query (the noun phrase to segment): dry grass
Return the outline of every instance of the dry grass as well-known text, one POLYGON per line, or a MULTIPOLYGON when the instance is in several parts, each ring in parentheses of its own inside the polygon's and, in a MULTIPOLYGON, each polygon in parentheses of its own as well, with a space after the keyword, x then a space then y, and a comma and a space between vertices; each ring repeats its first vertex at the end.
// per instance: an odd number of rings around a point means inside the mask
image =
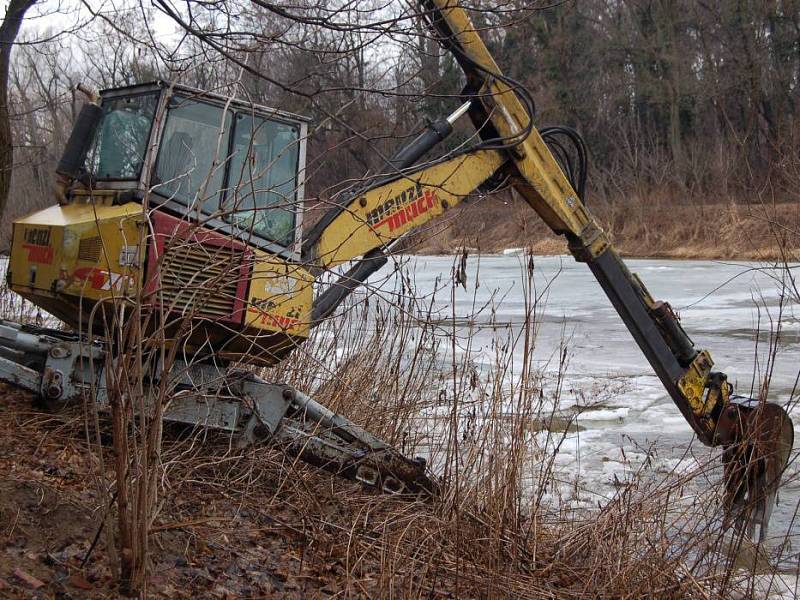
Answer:
MULTIPOLYGON (((657 197, 644 200, 633 199, 614 203, 602 201, 590 204, 590 208, 610 234, 613 241, 623 256, 687 259, 769 260, 782 259, 787 252, 790 261, 800 259, 800 247, 792 243, 792 232, 800 231, 800 202, 771 203, 765 202, 746 203, 710 201, 681 203, 657 197)), ((499 252, 507 248, 530 248, 536 255, 566 254, 566 244, 562 238, 555 236, 529 207, 521 201, 498 196, 477 201, 458 209, 451 219, 452 227, 430 230, 419 234, 409 246, 415 252, 431 254, 449 254, 464 245, 486 252, 499 252)))
MULTIPOLYGON (((378 316, 372 326, 364 328, 366 305, 354 306, 349 319, 335 324, 338 358, 334 358, 324 329, 305 351, 310 356, 324 356, 320 363, 334 366, 316 395, 323 402, 410 452, 427 454, 435 472, 444 478, 446 494, 430 505, 406 508, 385 500, 365 497, 356 502, 347 501, 347 491, 337 492, 353 512, 345 511, 343 529, 358 530, 361 514, 380 515, 376 529, 353 545, 347 562, 357 564, 377 560, 393 575, 379 583, 379 595, 422 596, 426 588, 471 597, 727 597, 752 583, 748 571, 729 569, 742 555, 742 541, 726 538, 721 531, 718 457, 700 453, 700 466, 691 473, 658 474, 645 466, 620 485, 615 497, 594 511, 573 511, 549 499, 560 485, 556 458, 569 428, 562 423, 543 433, 537 425, 553 422, 560 400, 560 385, 548 389, 530 360, 536 341, 537 305, 531 289, 530 272, 520 274, 527 283, 526 317, 520 329, 512 332, 498 325, 491 368, 478 366, 471 345, 476 324, 431 314, 428 302, 420 301, 406 285, 406 295, 375 310, 378 316), (420 578, 428 584, 410 584, 420 578)), ((290 368, 280 374, 299 385, 309 385, 307 368, 290 368)), ((768 573, 770 569, 762 551, 753 554, 768 573)), ((450 294, 449 284, 438 293, 450 294)))

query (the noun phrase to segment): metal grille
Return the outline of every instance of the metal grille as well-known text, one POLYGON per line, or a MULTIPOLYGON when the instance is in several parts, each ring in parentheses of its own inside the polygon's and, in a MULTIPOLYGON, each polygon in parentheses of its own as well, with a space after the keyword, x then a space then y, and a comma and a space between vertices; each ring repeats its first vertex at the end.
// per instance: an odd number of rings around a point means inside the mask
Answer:
POLYGON ((235 249, 204 245, 197 242, 173 242, 166 250, 162 266, 161 280, 162 286, 162 306, 173 311, 183 313, 194 312, 200 316, 230 317, 234 310, 238 285, 241 277, 241 267, 243 259, 243 251, 235 249))
POLYGON ((94 236, 96 237, 84 238, 79 241, 78 255, 78 259, 82 261, 94 262, 98 262, 102 251, 102 241, 100 236, 94 236))

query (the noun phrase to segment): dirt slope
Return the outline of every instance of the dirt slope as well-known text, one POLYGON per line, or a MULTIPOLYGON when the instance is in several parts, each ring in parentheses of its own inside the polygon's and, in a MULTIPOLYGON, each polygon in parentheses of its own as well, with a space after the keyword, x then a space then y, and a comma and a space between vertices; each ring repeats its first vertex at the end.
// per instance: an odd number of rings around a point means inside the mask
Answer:
MULTIPOLYGON (((233 452, 225 440, 208 439, 187 451, 190 439, 182 432, 167 431, 164 451, 167 474, 163 495, 164 505, 152 529, 152 575, 148 581, 148 598, 280 598, 377 597, 388 592, 398 597, 450 598, 458 592, 462 597, 517 597, 560 586, 564 576, 551 568, 535 580, 529 571, 531 564, 527 552, 513 560, 505 548, 496 549, 500 559, 487 554, 485 525, 462 516, 459 524, 460 538, 442 530, 437 505, 391 498, 300 463, 292 463, 282 454, 265 447, 233 452), (503 573, 491 567, 501 560, 503 573)), ((28 395, 0 383, 0 583, 0 598, 118 598, 108 565, 104 535, 97 533, 105 511, 98 503, 82 421, 76 410, 55 415, 34 408, 28 395), (100 541, 85 561, 96 536, 100 541)), ((106 460, 110 462, 110 448, 105 446, 106 460)), ((540 561, 549 556, 543 547, 540 561)))
MULTIPOLYGON (((47 598, 97 598, 116 597, 107 563, 103 535, 83 569, 81 565, 94 539, 104 511, 98 504, 80 419, 75 413, 55 416, 35 410, 25 394, 2 385, 0 408, 0 470, 4 475, 0 485, 0 597, 47 598)), ((274 502, 278 486, 267 477, 261 482, 251 482, 252 503, 238 502, 232 491, 183 484, 178 495, 165 497, 166 505, 154 527, 153 565, 149 597, 188 598, 218 598, 275 597, 288 598, 327 597, 341 589, 342 564, 333 557, 334 544, 310 544, 301 516, 288 503, 274 502), (257 510, 258 505, 269 505, 269 511, 257 510)), ((193 473, 201 478, 208 465, 193 473)), ((214 459, 213 446, 208 462, 214 459)))
MULTIPOLYGON (((515 490, 498 485, 493 507, 484 496, 473 502, 468 495, 423 502, 379 494, 291 460, 267 447, 234 450, 225 439, 197 439, 182 431, 166 431, 164 449, 163 507, 151 527, 151 566, 147 598, 617 598, 621 597, 696 598, 729 598, 734 583, 726 575, 719 594, 709 593, 709 578, 682 577, 687 565, 659 535, 662 519, 649 503, 661 496, 638 486, 625 487, 590 519, 526 517, 510 508, 518 499, 515 490)), ((0 590, 0 598, 119 598, 111 578, 104 535, 97 533, 106 511, 95 492, 93 455, 87 449, 82 420, 77 410, 54 415, 33 408, 27 395, 0 384, 0 590)), ((112 462, 108 445, 103 447, 107 463, 112 462)))

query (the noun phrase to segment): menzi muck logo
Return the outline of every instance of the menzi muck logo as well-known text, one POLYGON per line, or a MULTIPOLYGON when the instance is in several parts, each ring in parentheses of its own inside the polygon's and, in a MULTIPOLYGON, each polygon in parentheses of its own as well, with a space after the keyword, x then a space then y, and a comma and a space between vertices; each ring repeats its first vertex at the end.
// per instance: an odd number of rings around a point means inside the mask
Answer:
POLYGON ((368 225, 375 229, 388 225, 389 233, 406 224, 414 221, 421 215, 429 211, 437 202, 438 198, 433 190, 424 190, 419 183, 404 190, 399 194, 389 199, 378 207, 367 213, 366 218, 368 225))
POLYGON ((54 249, 50 246, 43 246, 23 243, 22 248, 28 251, 28 261, 34 263, 51 265, 54 257, 54 249))
POLYGON ((29 228, 24 230, 23 236, 24 240, 22 246, 28 253, 28 261, 41 264, 52 264, 54 256, 54 250, 50 243, 50 228, 29 228))

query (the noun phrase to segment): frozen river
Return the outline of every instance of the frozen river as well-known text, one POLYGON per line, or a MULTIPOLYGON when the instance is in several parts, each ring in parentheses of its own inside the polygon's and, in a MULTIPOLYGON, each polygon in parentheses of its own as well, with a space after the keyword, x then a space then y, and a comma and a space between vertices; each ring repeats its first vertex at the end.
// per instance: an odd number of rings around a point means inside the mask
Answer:
MULTIPOLYGON (((660 470, 689 469, 697 464, 696 456, 710 456, 695 440, 688 458, 682 458, 692 438, 688 425, 661 386, 650 367, 587 267, 567 257, 534 257, 534 294, 540 298, 536 317, 541 325, 533 347, 536 366, 554 379, 559 369, 560 348, 566 345, 566 378, 559 409, 568 413, 571 407, 593 401, 585 397, 585 390, 597 390, 602 409, 583 412, 576 418, 581 430, 569 436, 557 458, 561 477, 579 482, 580 491, 573 501, 590 505, 613 495, 617 484, 631 472, 631 457, 642 457, 642 449, 656 444, 660 470)), ((768 361, 770 337, 780 314, 782 327, 770 384, 770 399, 783 405, 796 403, 799 390, 795 389, 800 368, 800 302, 788 295, 780 279, 786 274, 755 263, 657 260, 626 260, 631 270, 639 274, 655 298, 670 301, 697 347, 710 350, 717 370, 727 373, 738 394, 756 395, 768 361)), ((434 306, 444 320, 472 324, 472 355, 475 361, 492 361, 491 343, 497 328, 487 327, 489 320, 519 329, 525 314, 523 283, 526 259, 518 255, 471 256, 467 263, 467 286, 457 287, 452 297, 449 283, 435 298, 434 306), (491 306, 476 315, 477 307, 491 306)), ((418 295, 425 295, 450 280, 455 257, 412 257, 407 266, 418 295)), ((794 460, 785 478, 789 480, 773 517, 771 535, 800 537, 800 525, 793 520, 800 496, 797 464, 794 460)), ((381 285, 381 272, 370 281, 385 289, 394 287, 391 279, 381 285)), ((800 276, 800 267, 791 272, 800 276)))
MULTIPOLYGON (((558 386, 559 372, 564 372, 557 411, 578 423, 561 446, 556 461, 561 489, 556 491, 559 500, 577 508, 592 507, 613 497, 646 457, 655 473, 690 472, 712 456, 718 463, 719 452, 712 454, 694 441, 688 425, 668 396, 586 265, 575 263, 571 257, 533 257, 532 295, 537 298, 536 319, 539 328, 531 345, 535 369, 544 374, 543 389, 549 395, 558 386), (562 355, 567 362, 560 368, 562 355)), ((796 289, 786 290, 786 271, 754 263, 657 260, 626 260, 631 271, 638 273, 655 298, 670 302, 697 347, 711 351, 716 369, 727 373, 738 394, 757 395, 766 369, 772 369, 768 398, 789 408, 796 423, 800 417, 800 410, 793 410, 800 394, 797 383, 800 372, 800 304, 796 289), (780 332, 773 364, 769 364, 770 342, 780 319, 780 332)), ((457 340, 470 339, 470 349, 456 348, 456 354, 469 354, 470 362, 489 371, 497 353, 492 342, 523 327, 526 311, 527 258, 519 254, 471 256, 466 263, 466 286, 454 286, 452 275, 457 259, 451 256, 404 257, 404 270, 413 295, 424 305, 432 305, 431 319, 458 333, 457 340)), ((771 524, 770 537, 777 541, 788 535, 793 541, 782 562, 797 567, 800 544, 800 524, 795 514, 800 504, 800 474, 795 450, 771 524)), ((372 288, 388 298, 398 289, 398 278, 386 267, 369 281, 372 288)), ((514 349, 516 367, 522 362, 522 343, 514 349)), ((698 485, 688 493, 703 493, 698 485)), ((800 276, 800 265, 790 271, 800 276)))

